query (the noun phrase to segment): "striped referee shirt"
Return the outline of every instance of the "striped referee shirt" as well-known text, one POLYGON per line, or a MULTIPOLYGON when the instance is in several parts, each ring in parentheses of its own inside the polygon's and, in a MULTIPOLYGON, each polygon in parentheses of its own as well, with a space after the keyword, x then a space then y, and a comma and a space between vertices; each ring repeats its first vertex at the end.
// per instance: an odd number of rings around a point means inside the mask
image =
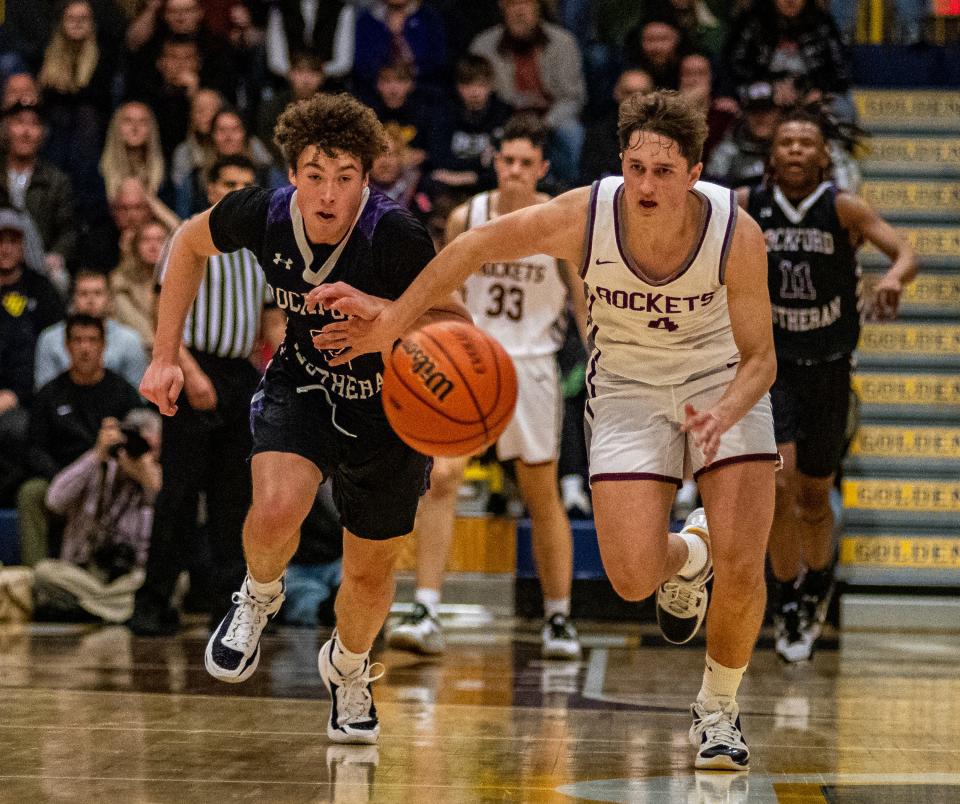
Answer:
MULTIPOLYGON (((247 358, 252 353, 259 330, 262 311, 265 305, 272 303, 273 298, 262 271, 253 253, 245 249, 233 252, 209 257, 198 293, 185 321, 183 343, 196 351, 226 358, 247 358)), ((163 284, 172 236, 167 243, 159 263, 158 283, 163 284)))

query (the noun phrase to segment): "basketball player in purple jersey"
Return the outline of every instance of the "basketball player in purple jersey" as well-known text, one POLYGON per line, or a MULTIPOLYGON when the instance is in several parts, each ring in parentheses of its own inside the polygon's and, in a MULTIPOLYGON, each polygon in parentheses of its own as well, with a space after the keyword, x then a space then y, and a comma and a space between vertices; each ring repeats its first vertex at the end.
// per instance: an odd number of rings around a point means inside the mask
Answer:
MULTIPOLYGON (((370 684, 379 677, 368 652, 390 609, 394 590, 393 569, 402 536, 412 530, 418 500, 426 485, 430 461, 401 442, 386 422, 380 399, 383 365, 381 354, 358 356, 334 368, 331 351, 314 348, 312 334, 345 314, 308 304, 307 293, 324 282, 342 280, 361 287, 381 303, 399 296, 435 253, 425 228, 390 199, 368 187, 368 169, 387 144, 383 127, 369 108, 347 95, 317 95, 287 107, 276 124, 275 139, 288 161, 291 186, 270 191, 252 187, 230 193, 213 208, 188 220, 173 239, 160 301, 153 359, 139 389, 166 415, 175 414, 184 376, 177 360, 186 314, 195 298, 208 256, 247 248, 258 258, 279 307, 287 314, 286 333, 252 400, 252 503, 242 530, 248 575, 206 648, 205 667, 214 678, 233 683, 244 681, 257 669, 262 631, 284 601, 283 573, 299 542, 299 530, 325 477, 331 477, 334 498, 343 526, 343 580, 336 601, 337 629, 318 654, 319 671, 332 700, 327 736, 338 743, 377 743, 380 728, 370 684)), ((460 301, 452 293, 424 312, 414 326, 447 319, 470 320, 460 301)))
POLYGON ((861 197, 841 191, 827 178, 830 160, 824 127, 832 125, 829 117, 803 108, 787 114, 775 127, 768 180, 760 187, 737 190, 741 205, 759 222, 767 241, 769 290, 773 306, 774 339, 779 369, 771 393, 776 439, 785 467, 778 475, 774 523, 770 538, 770 563, 775 578, 773 607, 776 652, 786 663, 810 660, 829 605, 833 587, 834 518, 829 495, 844 452, 847 431, 852 354, 859 340, 862 313, 861 272, 855 251, 867 240, 892 259, 891 267, 875 286, 873 311, 877 318, 894 318, 903 286, 917 275, 916 254, 861 197))
POLYGON ((764 557, 774 506, 774 475, 777 459, 768 392, 776 372, 764 240, 757 224, 739 209, 732 191, 699 180, 706 125, 703 117, 675 92, 657 92, 624 100, 618 122, 624 177, 612 177, 473 227, 444 248, 396 302, 383 306, 346 284, 312 290, 309 298, 356 317, 328 324, 314 342, 319 348, 343 350, 334 363, 387 349, 433 301, 446 297, 481 265, 541 253, 579 265, 586 289, 592 352, 588 365, 586 420, 597 533, 606 573, 620 596, 639 601, 656 591, 660 627, 671 642, 682 643, 694 636, 707 610, 706 580, 715 577, 707 625, 707 654, 702 686, 692 707, 696 768, 747 770, 750 753, 741 730, 736 696, 759 630, 765 608, 764 557), (668 517, 675 490, 689 473, 697 479, 706 508, 692 512, 680 534, 668 533, 668 517))

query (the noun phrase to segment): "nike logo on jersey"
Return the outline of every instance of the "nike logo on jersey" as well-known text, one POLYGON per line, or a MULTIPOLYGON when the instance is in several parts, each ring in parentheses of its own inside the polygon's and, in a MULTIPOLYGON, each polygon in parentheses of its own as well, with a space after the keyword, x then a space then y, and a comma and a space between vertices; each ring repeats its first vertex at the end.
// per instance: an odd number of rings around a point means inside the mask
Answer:
POLYGON ((613 260, 602 260, 598 258, 595 262, 596 265, 614 264, 617 261, 613 260))

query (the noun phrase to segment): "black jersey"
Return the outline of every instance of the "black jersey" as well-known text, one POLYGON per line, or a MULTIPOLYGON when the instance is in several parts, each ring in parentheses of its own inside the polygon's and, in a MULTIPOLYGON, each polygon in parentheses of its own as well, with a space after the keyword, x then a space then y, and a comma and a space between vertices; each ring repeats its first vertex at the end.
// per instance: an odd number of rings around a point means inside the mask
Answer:
POLYGON ((435 254, 433 243, 424 227, 396 203, 377 191, 365 192, 360 216, 346 240, 336 245, 316 245, 308 240, 293 186, 270 191, 253 187, 231 192, 211 211, 210 226, 213 242, 224 253, 246 248, 255 254, 264 271, 278 306, 287 314, 286 334, 275 358, 294 374, 299 391, 323 393, 342 421, 345 416, 354 423, 386 425, 380 401, 383 365, 380 354, 364 354, 344 365, 332 367, 327 363, 334 353, 315 349, 311 338, 327 324, 345 315, 329 310, 306 310, 305 296, 319 284, 343 281, 366 293, 391 300, 398 298, 435 254))
POLYGON ((778 359, 805 364, 824 362, 853 352, 859 339, 862 307, 860 292, 861 271, 849 233, 840 223, 836 209, 837 187, 829 182, 824 182, 795 208, 776 186, 765 185, 750 189, 748 210, 764 232, 768 256, 768 284, 772 305, 775 345, 778 359))

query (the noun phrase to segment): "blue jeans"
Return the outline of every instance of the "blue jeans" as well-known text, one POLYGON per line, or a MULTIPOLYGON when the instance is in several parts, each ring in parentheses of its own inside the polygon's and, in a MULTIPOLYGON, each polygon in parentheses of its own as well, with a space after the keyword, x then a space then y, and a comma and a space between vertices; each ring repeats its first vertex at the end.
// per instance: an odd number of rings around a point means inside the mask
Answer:
POLYGON ((305 565, 293 564, 288 566, 285 576, 285 604, 282 610, 285 623, 292 625, 317 625, 317 607, 328 599, 341 582, 342 576, 342 560, 338 559, 328 564, 305 565))

